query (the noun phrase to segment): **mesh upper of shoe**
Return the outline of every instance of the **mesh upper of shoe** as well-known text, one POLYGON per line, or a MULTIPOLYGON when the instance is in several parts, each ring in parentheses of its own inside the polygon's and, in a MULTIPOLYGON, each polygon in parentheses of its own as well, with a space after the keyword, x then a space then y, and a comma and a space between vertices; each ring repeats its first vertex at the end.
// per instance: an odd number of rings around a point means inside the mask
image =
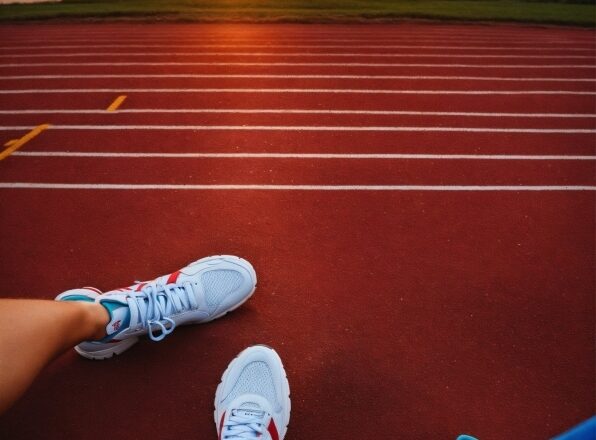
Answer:
MULTIPOLYGON (((281 410, 281 406, 276 396, 275 387, 271 370, 265 361, 254 361, 245 366, 238 378, 231 391, 224 400, 224 405, 228 404, 237 397, 244 394, 254 394, 259 395, 266 399, 276 411, 281 410)), ((244 404, 259 406, 257 404, 250 402, 244 404)))
POLYGON ((232 270, 214 270, 205 272, 201 276, 201 282, 203 286, 206 301, 210 312, 217 308, 226 296, 227 295, 240 287, 242 283, 242 276, 239 272, 232 270))

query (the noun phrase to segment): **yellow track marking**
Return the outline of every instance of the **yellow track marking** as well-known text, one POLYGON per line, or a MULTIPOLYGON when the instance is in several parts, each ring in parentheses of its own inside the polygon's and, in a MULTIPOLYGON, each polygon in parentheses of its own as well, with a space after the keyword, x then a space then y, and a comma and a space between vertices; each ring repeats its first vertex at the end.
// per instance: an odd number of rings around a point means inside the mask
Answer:
POLYGON ((109 112, 115 112, 127 97, 126 95, 120 95, 122 96, 118 96, 106 110, 109 112))
POLYGON ((34 138, 42 132, 50 127, 50 124, 43 124, 38 126, 33 129, 28 133, 19 139, 11 140, 4 145, 8 147, 4 151, 0 153, 0 161, 4 159, 21 147, 29 141, 34 138))

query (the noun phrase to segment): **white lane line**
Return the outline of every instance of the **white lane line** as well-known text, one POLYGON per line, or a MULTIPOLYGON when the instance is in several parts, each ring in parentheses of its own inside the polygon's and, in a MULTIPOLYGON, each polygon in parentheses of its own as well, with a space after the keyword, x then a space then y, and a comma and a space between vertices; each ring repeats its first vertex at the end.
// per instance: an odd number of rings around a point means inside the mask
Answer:
POLYGON ((314 94, 319 93, 342 94, 394 94, 460 95, 596 95, 596 92, 588 91, 556 90, 421 90, 413 89, 409 90, 391 89, 326 89, 304 88, 187 88, 97 88, 95 89, 8 89, 0 90, 0 95, 27 94, 48 94, 71 93, 121 93, 125 94, 138 93, 299 93, 314 94))
POLYGON ((340 57, 357 58, 362 57, 385 58, 462 58, 487 59, 592 59, 596 58, 591 55, 522 55, 472 54, 416 54, 408 53, 404 54, 396 53, 334 53, 330 52, 324 53, 314 53, 310 52, 294 53, 258 52, 90 52, 76 53, 72 53, 0 54, 0 58, 65 58, 88 57, 92 58, 107 57, 196 57, 223 57, 227 56, 242 57, 277 57, 281 58, 288 57, 318 57, 322 58, 331 57, 340 57))
POLYGON ((565 161, 571 160, 576 161, 596 161, 596 156, 582 155, 509 155, 505 154, 491 155, 456 154, 425 154, 381 153, 376 154, 364 153, 360 154, 348 153, 155 153, 133 152, 126 153, 112 152, 83 152, 61 151, 19 151, 12 154, 12 156, 37 157, 64 157, 121 158, 179 158, 186 159, 219 158, 274 159, 333 159, 366 160, 374 159, 389 160, 401 160, 405 159, 420 160, 494 160, 565 161))
POLYGON ((151 184, 117 184, 51 183, 7 182, 0 182, 0 188, 5 189, 73 189, 96 190, 265 190, 288 191, 449 191, 453 192, 460 191, 510 191, 514 192, 531 191, 596 191, 596 186, 528 186, 524 185, 510 186, 435 185, 217 185, 151 184))
MULTIPOLYGON (((134 114, 294 114, 365 115, 408 116, 447 116, 470 117, 505 117, 528 118, 596 118, 596 113, 519 113, 497 112, 452 112, 430 111, 356 110, 347 110, 297 109, 195 109, 120 109, 115 113, 134 114)), ((1 109, 0 114, 16 115, 39 114, 105 114, 105 110, 93 109, 1 109)))
POLYGON ((32 46, 31 41, 17 40, 3 40, 0 44, 0 50, 34 50, 38 49, 49 50, 53 49, 100 48, 118 48, 123 47, 138 48, 142 47, 167 48, 303 48, 340 48, 344 49, 361 48, 415 49, 428 50, 436 49, 471 50, 532 50, 536 51, 547 50, 554 50, 589 51, 595 48, 594 42, 588 41, 565 42, 548 40, 539 41, 525 40, 498 40, 486 38, 464 41, 447 38, 443 39, 422 38, 415 40, 415 44, 410 40, 386 38, 370 39, 282 39, 274 38, 275 44, 271 44, 272 39, 266 40, 247 39, 239 40, 209 39, 184 39, 176 37, 168 40, 159 38, 125 38, 114 38, 48 40, 44 46, 32 46))
MULTIPOLYGON (((52 124, 47 130, 100 130, 104 131, 111 130, 189 130, 193 131, 210 130, 233 131, 347 131, 399 132, 476 132, 499 133, 567 133, 571 134, 596 133, 596 129, 569 129, 513 128, 467 127, 423 127, 413 126, 409 127, 391 126, 254 126, 248 125, 234 126, 224 125, 220 126, 208 125, 56 125, 52 124)), ((31 126, 0 126, 0 131, 30 130, 31 126)))
MULTIPOLYGON (((291 29, 281 32, 264 29, 261 34, 248 36, 244 31, 239 32, 232 29, 223 37, 220 32, 216 32, 200 27, 189 29, 177 29, 173 31, 163 29, 147 30, 130 29, 110 28, 91 30, 68 29, 67 35, 63 32, 51 32, 48 28, 43 31, 44 37, 75 38, 103 37, 110 38, 117 38, 135 37, 144 38, 154 36, 162 38, 179 38, 184 39, 191 38, 241 40, 263 38, 270 41, 272 37, 278 37, 282 39, 292 38, 301 39, 312 37, 322 38, 333 37, 368 37, 372 38, 401 37, 425 37, 430 36, 452 38, 471 38, 475 37, 506 38, 513 38, 516 42, 521 38, 534 39, 542 42, 545 38, 563 41, 578 40, 591 36, 591 31, 578 29, 572 34, 555 35, 552 31, 537 32, 533 29, 530 35, 527 31, 519 32, 513 32, 502 29, 467 29, 454 33, 452 27, 429 28, 422 31, 402 29, 388 29, 378 28, 371 32, 371 28, 361 29, 357 26, 352 26, 348 29, 334 29, 322 31, 315 29, 301 30, 291 29)), ((7 37, 11 37, 21 39, 31 35, 31 33, 17 29, 7 37)))
POLYGON ((402 79, 409 80, 446 80, 469 81, 502 81, 525 82, 596 82, 596 77, 590 78, 539 77, 499 77, 432 75, 335 75, 313 74, 198 74, 63 74, 51 75, 16 75, 0 76, 0 80, 59 79, 141 79, 152 78, 175 79, 179 78, 190 79, 202 79, 206 78, 223 79, 245 78, 266 79, 329 79, 398 80, 402 79))
MULTIPOLYGON (((492 43, 517 45, 527 44, 538 49, 546 44, 565 47, 583 45, 593 47, 594 43, 593 39, 575 38, 555 38, 541 37, 529 38, 486 34, 465 36, 457 36, 446 34, 418 34, 412 37, 405 34, 397 35, 375 35, 331 34, 327 36, 299 35, 281 36, 277 35, 263 36, 256 38, 238 37, 228 38, 206 35, 199 37, 195 35, 133 34, 103 34, 99 35, 90 34, 79 36, 74 35, 67 37, 55 38, 51 36, 43 37, 35 36, 37 42, 43 38, 44 43, 59 44, 78 44, 104 42, 109 43, 117 42, 136 43, 149 42, 162 43, 166 41, 181 41, 194 44, 202 44, 206 42, 221 43, 269 43, 273 41, 279 42, 300 43, 306 42, 319 44, 324 43, 384 43, 403 44, 412 42, 434 44, 448 42, 459 45, 468 45, 472 43, 488 44, 492 43)), ((26 39, 32 35, 18 36, 13 34, 4 38, 3 43, 30 45, 33 41, 26 39)))
POLYGON ((426 67, 449 68, 486 68, 490 69, 499 68, 561 68, 565 69, 572 68, 583 68, 596 69, 596 64, 454 64, 432 63, 345 63, 339 62, 335 63, 327 62, 245 62, 45 62, 41 63, 10 63, 0 64, 0 68, 16 67, 20 68, 25 67, 69 67, 113 66, 265 66, 269 67, 274 66, 315 66, 319 67, 323 66, 356 67, 426 67))
POLYGON ((289 44, 268 44, 263 44, 100 44, 66 45, 24 46, 0 47, 0 50, 10 51, 37 50, 72 49, 99 49, 103 48, 107 49, 138 48, 166 48, 170 49, 177 48, 197 49, 202 48, 286 48, 319 49, 327 48, 336 49, 404 49, 427 50, 443 50, 466 51, 470 50, 487 51, 523 51, 534 52, 538 51, 543 52, 555 51, 574 52, 583 52, 594 53, 594 47, 581 47, 557 48, 552 46, 532 47, 490 46, 468 46, 428 45, 398 45, 394 44, 382 45, 376 44, 352 45, 348 46, 344 45, 327 44, 323 45, 289 44))
MULTIPOLYGON (((566 39, 586 37, 591 36, 591 29, 561 29, 551 28, 539 29, 535 27, 531 29, 526 27, 517 29, 504 26, 466 25, 458 29, 451 24, 422 25, 418 28, 401 28, 402 24, 392 25, 344 25, 328 28, 324 25, 317 25, 313 28, 308 25, 298 28, 290 27, 281 31, 275 28, 275 23, 273 28, 261 28, 258 35, 267 38, 281 35, 284 39, 289 35, 301 38, 309 36, 327 36, 346 35, 352 37, 356 35, 376 37, 388 35, 419 36, 431 35, 464 36, 477 36, 482 35, 520 37, 551 38, 559 38, 566 39)), ((149 29, 124 27, 120 25, 108 26, 93 29, 88 27, 81 28, 73 27, 68 28, 68 36, 89 35, 123 36, 127 35, 142 36, 158 35, 172 37, 191 37, 195 36, 231 38, 247 38, 246 29, 238 29, 233 25, 226 29, 225 37, 221 37, 221 29, 214 28, 209 24, 198 24, 192 25, 182 24, 171 29, 165 28, 149 29)), ((47 28, 43 30, 45 36, 64 36, 64 28, 51 29, 47 28)), ((15 28, 13 35, 31 35, 27 30, 15 28)))

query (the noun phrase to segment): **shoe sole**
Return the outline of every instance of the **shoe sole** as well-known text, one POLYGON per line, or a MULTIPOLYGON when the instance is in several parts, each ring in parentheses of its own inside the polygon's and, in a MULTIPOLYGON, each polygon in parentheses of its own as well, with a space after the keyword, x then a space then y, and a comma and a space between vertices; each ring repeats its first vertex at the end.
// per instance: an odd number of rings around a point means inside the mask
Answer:
POLYGON ((291 405, 289 384, 286 372, 280 357, 273 348, 264 344, 257 344, 247 348, 238 354, 230 363, 222 375, 220 382, 216 390, 214 402, 214 420, 217 430, 219 426, 217 403, 220 400, 223 384, 226 379, 229 372, 236 364, 240 356, 253 347, 262 347, 272 351, 274 356, 279 360, 283 375, 282 385, 283 389, 282 391, 285 401, 285 410, 283 415, 284 419, 279 434, 279 438, 282 439, 285 437, 289 423, 291 411, 291 405))
MULTIPOLYGON (((112 357, 115 355, 119 355, 130 348, 139 341, 139 337, 131 337, 120 342, 111 347, 93 352, 85 351, 76 346, 75 351, 84 358, 94 360, 104 360, 112 357)), ((202 321, 199 323, 207 323, 224 316, 228 313, 234 311, 250 299, 256 290, 257 279, 255 270, 247 260, 236 256, 228 255, 218 255, 214 256, 205 257, 188 264, 188 266, 213 260, 223 258, 240 261, 246 264, 252 278, 254 286, 251 292, 239 303, 232 308, 224 311, 218 315, 215 316, 207 321, 202 321)), ((184 325, 194 324, 189 322, 184 325)))
POLYGON ((117 343, 114 343, 113 346, 105 349, 92 352, 82 350, 79 346, 75 346, 74 349, 78 354, 87 359, 96 360, 102 360, 107 359, 120 354, 127 350, 139 341, 139 337, 132 337, 123 340, 117 343))

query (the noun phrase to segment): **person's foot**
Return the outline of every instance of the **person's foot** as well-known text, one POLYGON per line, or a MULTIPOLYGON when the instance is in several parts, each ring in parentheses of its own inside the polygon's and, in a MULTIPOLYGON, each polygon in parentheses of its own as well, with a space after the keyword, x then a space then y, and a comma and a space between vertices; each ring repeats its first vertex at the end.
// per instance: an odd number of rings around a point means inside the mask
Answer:
POLYGON ((220 317, 240 306, 253 294, 256 287, 256 274, 250 263, 243 259, 233 256, 214 256, 204 258, 192 263, 176 272, 162 276, 150 281, 137 283, 131 286, 103 293, 93 288, 73 289, 58 295, 55 300, 66 301, 85 301, 99 303, 108 311, 109 321, 106 327, 106 336, 98 341, 86 341, 76 346, 75 350, 81 355, 90 359, 105 359, 125 351, 137 342, 140 336, 148 333, 150 338, 155 341, 160 341, 173 331, 177 325, 205 323, 220 317))
POLYGON ((219 440, 238 440, 252 438, 259 438, 263 440, 282 440, 286 434, 289 421, 291 408, 289 384, 280 357, 273 349, 263 345, 257 345, 248 348, 241 352, 228 366, 216 391, 214 417, 219 440))

